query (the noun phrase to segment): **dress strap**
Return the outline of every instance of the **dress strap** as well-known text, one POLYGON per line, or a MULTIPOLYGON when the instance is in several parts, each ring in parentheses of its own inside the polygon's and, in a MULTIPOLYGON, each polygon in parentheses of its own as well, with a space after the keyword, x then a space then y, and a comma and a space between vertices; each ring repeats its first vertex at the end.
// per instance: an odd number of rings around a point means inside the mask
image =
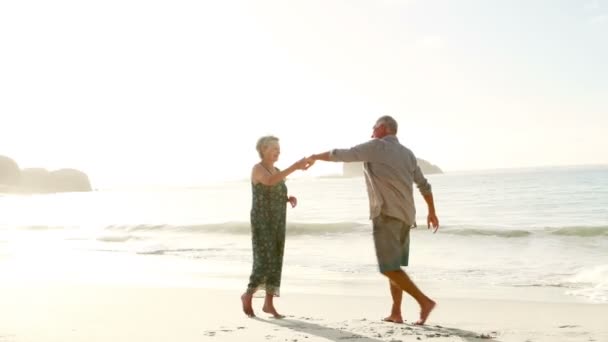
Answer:
POLYGON ((262 164, 260 162, 260 164, 269 174, 273 175, 273 173, 262 164))

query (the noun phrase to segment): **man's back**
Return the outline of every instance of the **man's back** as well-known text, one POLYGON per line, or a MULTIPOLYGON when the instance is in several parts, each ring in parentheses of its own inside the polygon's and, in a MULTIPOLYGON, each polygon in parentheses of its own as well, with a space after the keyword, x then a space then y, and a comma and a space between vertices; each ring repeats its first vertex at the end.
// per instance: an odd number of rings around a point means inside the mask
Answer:
POLYGON ((393 134, 380 139, 376 139, 377 151, 377 156, 365 163, 366 182, 368 186, 368 193, 370 197, 370 209, 372 209, 372 218, 381 213, 401 220, 410 225, 415 226, 415 205, 413 195, 413 183, 417 184, 422 193, 431 193, 431 187, 418 166, 416 158, 412 151, 402 145, 393 134), (372 207, 373 202, 377 208, 372 207))
POLYGON ((416 183, 422 194, 431 193, 431 187, 418 166, 416 158, 412 151, 402 145, 395 135, 389 135, 383 138, 371 140, 365 143, 346 150, 333 150, 331 154, 333 159, 347 162, 352 161, 364 161, 365 176, 370 205, 370 218, 372 219, 382 214, 396 218, 411 226, 415 225, 415 206, 413 196, 413 184, 416 183))

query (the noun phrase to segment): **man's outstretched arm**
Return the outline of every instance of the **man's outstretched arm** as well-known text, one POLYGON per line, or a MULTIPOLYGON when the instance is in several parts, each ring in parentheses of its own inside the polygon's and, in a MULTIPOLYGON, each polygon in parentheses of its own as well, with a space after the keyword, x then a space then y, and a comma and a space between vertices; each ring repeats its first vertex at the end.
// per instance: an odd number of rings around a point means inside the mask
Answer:
POLYGON ((319 160, 323 161, 344 162, 366 162, 373 161, 378 158, 377 150, 379 142, 376 140, 370 140, 370 141, 357 145, 348 149, 336 149, 317 154, 310 155, 309 159, 315 161, 319 160))
POLYGON ((318 153, 320 154, 314 154, 309 157, 308 158, 314 161, 320 160, 323 161, 331 161, 330 156, 331 155, 330 151, 326 151, 328 152, 318 153))

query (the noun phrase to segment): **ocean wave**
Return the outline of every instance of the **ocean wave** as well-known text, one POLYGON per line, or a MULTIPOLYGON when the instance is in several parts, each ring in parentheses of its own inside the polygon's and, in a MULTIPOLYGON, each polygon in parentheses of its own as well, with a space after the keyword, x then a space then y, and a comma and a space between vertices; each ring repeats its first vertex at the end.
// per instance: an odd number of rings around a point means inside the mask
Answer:
POLYGON ((521 287, 544 288, 548 287, 557 288, 573 288, 573 284, 559 283, 518 283, 516 284, 511 284, 511 286, 516 287, 521 287))
POLYGON ((608 264, 596 265, 579 270, 579 272, 568 279, 567 281, 572 284, 579 285, 578 289, 567 292, 568 294, 576 296, 586 297, 591 301, 597 303, 608 303, 608 264))
POLYGON ((456 228, 454 229, 446 229, 442 230, 442 233, 447 234, 457 235, 464 236, 487 236, 507 238, 518 238, 527 237, 533 234, 533 232, 524 230, 500 230, 496 229, 464 228, 456 228))
POLYGON ((30 231, 44 231, 61 230, 75 229, 79 228, 76 226, 72 226, 52 225, 27 225, 25 226, 19 226, 18 229, 30 231))
POLYGON ((608 226, 575 226, 573 227, 566 227, 550 229, 550 234, 554 235, 563 236, 589 237, 608 236, 608 226))
POLYGON ((608 236, 608 226, 571 226, 567 227, 539 228, 522 229, 500 228, 464 227, 445 227, 440 230, 443 234, 447 234, 465 236, 479 236, 507 238, 522 238, 547 235, 562 237, 572 237, 589 238, 603 236, 608 236))
POLYGON ((598 265, 590 266, 580 270, 574 275, 568 279, 569 282, 578 283, 600 284, 604 284, 608 290, 608 264, 604 265, 598 265))
MULTIPOLYGON (((175 225, 115 225, 107 227, 107 230, 114 231, 137 232, 157 232, 198 233, 213 233, 236 234, 249 234, 252 230, 249 222, 225 222, 223 223, 212 224, 173 226, 175 225)), ((303 223, 293 222, 286 225, 287 235, 323 235, 345 233, 356 232, 369 227, 369 225, 359 223, 351 222, 321 223, 303 223)))
MULTIPOLYGON (((553 236, 561 238, 595 238, 608 236, 608 226, 604 225, 592 226, 536 227, 518 229, 513 227, 492 227, 461 225, 455 226, 442 226, 438 233, 443 234, 471 237, 489 237, 515 239, 553 236)), ((212 233, 223 234, 251 234, 250 222, 223 222, 221 223, 186 225, 154 224, 109 225, 104 228, 105 233, 97 239, 103 242, 124 242, 135 239, 141 238, 142 235, 160 233, 173 233, 196 234, 212 233)), ((307 235, 315 236, 354 233, 371 233, 371 223, 346 222, 315 223, 287 222, 287 234, 292 236, 307 235)), ((16 227, 20 230, 39 231, 72 230, 79 228, 75 226, 41 225, 16 227)), ((419 227, 413 232, 426 230, 419 227)))
POLYGON ((138 251, 137 254, 148 255, 154 255, 177 254, 196 254, 203 253, 220 252, 224 250, 223 248, 178 248, 174 249, 166 248, 150 248, 138 251))
POLYGON ((126 242, 132 240, 136 240, 140 239, 140 238, 130 235, 107 235, 103 236, 99 236, 96 240, 102 242, 126 242))

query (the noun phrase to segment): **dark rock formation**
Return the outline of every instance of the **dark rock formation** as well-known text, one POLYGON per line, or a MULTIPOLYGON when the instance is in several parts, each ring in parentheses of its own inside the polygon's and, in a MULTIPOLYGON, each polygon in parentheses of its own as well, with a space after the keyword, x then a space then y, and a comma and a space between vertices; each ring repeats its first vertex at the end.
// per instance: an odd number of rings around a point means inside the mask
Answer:
POLYGON ((84 172, 74 169, 62 169, 50 172, 43 168, 30 168, 21 170, 16 162, 8 157, 0 156, 0 193, 39 193, 62 192, 77 192, 92 191, 91 184, 89 178, 84 172))
POLYGON ((51 192, 53 191, 51 186, 52 182, 51 175, 49 171, 43 168, 28 168, 21 171, 20 191, 28 193, 38 193, 51 192))
POLYGON ((54 171, 50 173, 51 187, 53 192, 76 192, 93 191, 88 176, 83 172, 78 170, 72 169, 62 169, 54 171))
POLYGON ((18 185, 20 180, 20 170, 18 165, 15 161, 10 158, 4 156, 0 156, 0 191, 8 191, 18 185))

